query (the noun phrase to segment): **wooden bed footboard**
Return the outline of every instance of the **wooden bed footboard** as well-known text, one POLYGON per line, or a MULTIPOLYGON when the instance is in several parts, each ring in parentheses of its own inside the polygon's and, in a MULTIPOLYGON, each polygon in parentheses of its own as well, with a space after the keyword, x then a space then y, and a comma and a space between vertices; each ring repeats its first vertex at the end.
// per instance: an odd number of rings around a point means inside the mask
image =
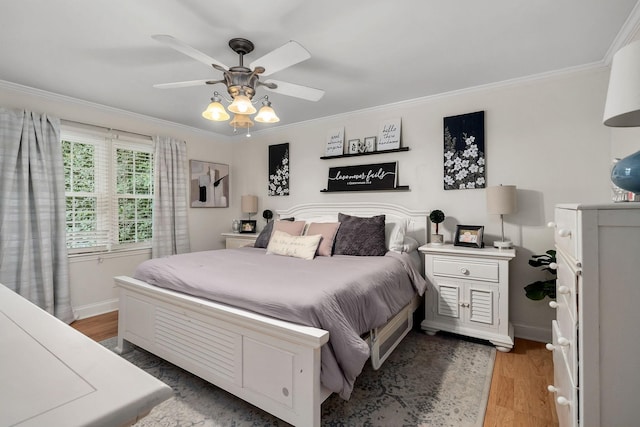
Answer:
POLYGON ((126 340, 194 374, 285 421, 297 426, 320 426, 321 404, 330 394, 320 383, 320 347, 329 340, 329 332, 320 329, 293 324, 154 286, 126 276, 119 276, 114 279, 120 290, 118 340, 117 351, 122 351, 126 340))

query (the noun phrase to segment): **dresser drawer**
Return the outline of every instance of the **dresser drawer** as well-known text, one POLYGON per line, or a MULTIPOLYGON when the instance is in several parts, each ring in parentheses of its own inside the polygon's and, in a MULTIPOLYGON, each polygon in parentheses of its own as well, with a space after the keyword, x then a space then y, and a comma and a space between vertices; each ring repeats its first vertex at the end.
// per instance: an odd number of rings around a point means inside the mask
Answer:
POLYGON ((472 279, 496 282, 499 280, 499 262, 467 260, 463 258, 455 258, 449 257, 447 258, 433 257, 433 275, 472 279))
POLYGON ((574 259, 578 260, 582 256, 578 252, 578 237, 577 233, 578 225, 578 212, 574 210, 555 208, 555 228, 554 233, 556 245, 568 255, 574 259))
MULTIPOLYGON (((554 379, 553 389, 549 389, 554 393, 553 398, 556 408, 559 424, 560 427, 577 426, 578 400, 577 391, 565 354, 561 351, 553 350, 554 379)), ((553 331, 553 339, 554 343, 558 340, 556 335, 557 329, 554 320, 553 331)))
POLYGON ((577 330, 575 327, 570 331, 566 332, 561 330, 557 321, 552 321, 553 339, 552 343, 554 347, 554 354, 558 353, 563 355, 567 369, 570 375, 573 384, 577 384, 578 380, 577 342, 577 330))

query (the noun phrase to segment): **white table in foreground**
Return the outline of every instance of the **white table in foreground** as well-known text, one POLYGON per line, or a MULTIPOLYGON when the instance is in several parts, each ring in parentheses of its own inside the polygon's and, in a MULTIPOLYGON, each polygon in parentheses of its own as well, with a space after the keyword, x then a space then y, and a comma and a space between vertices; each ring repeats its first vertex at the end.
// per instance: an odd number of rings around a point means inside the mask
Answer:
POLYGON ((45 426, 49 427, 98 426, 117 426, 130 425, 148 413, 153 407, 172 396, 171 388, 119 356, 49 314, 4 286, 0 285, 0 426, 45 426))

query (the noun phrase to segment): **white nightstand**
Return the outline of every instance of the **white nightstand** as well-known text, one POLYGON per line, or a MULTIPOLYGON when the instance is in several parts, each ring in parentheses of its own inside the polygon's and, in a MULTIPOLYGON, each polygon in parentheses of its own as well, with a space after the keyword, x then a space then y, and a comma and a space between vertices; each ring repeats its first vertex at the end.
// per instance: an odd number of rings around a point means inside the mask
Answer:
POLYGON ((513 328, 508 319, 509 309, 509 261, 515 257, 515 249, 477 248, 455 246, 450 244, 438 245, 427 244, 418 249, 425 254, 425 271, 429 286, 425 296, 425 319, 421 324, 421 328, 431 335, 441 330, 488 340, 494 344, 498 350, 508 352, 513 346, 513 328))
POLYGON ((230 249, 237 248, 249 245, 253 245, 260 233, 237 233, 229 232, 227 233, 222 233, 222 236, 226 238, 226 249, 230 249))

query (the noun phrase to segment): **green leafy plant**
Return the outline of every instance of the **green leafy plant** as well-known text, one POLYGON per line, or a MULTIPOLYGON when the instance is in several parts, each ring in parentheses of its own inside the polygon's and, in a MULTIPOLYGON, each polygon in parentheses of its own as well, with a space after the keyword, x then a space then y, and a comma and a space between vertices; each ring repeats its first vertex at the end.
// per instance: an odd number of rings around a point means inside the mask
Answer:
POLYGON ((551 277, 546 280, 539 280, 524 287, 527 298, 534 300, 542 300, 547 296, 552 299, 556 299, 556 282, 557 272, 555 267, 556 259, 556 250, 548 250, 545 254, 539 255, 532 255, 531 258, 528 262, 530 266, 537 268, 543 267, 540 269, 547 272, 551 277))
POLYGON ((435 224, 435 234, 438 234, 439 226, 439 224, 443 222, 445 218, 445 214, 440 210, 434 210, 430 212, 429 218, 432 223, 435 224))

